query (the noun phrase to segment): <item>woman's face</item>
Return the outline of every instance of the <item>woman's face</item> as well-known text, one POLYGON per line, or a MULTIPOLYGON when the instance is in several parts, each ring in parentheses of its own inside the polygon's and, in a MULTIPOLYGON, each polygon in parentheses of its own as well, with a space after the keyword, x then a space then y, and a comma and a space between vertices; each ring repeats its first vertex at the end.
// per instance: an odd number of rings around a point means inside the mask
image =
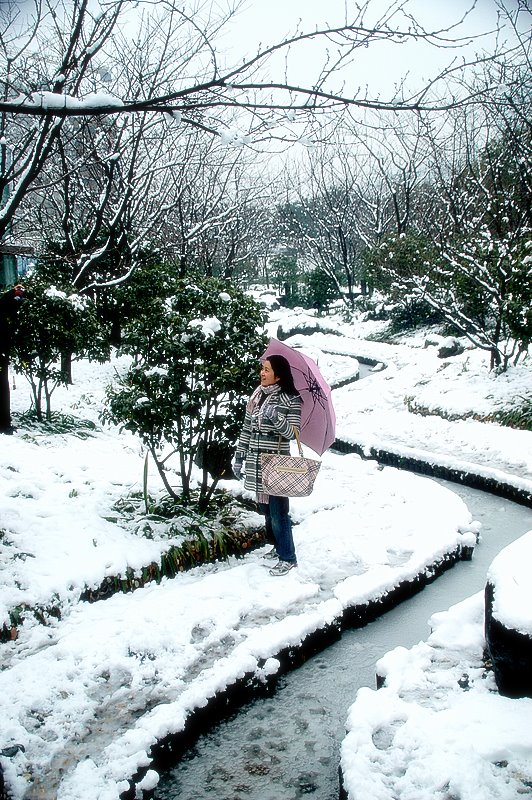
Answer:
POLYGON ((269 361, 270 360, 266 360, 261 364, 260 376, 260 380, 261 386, 269 386, 274 384, 278 382, 279 378, 275 374, 269 361))

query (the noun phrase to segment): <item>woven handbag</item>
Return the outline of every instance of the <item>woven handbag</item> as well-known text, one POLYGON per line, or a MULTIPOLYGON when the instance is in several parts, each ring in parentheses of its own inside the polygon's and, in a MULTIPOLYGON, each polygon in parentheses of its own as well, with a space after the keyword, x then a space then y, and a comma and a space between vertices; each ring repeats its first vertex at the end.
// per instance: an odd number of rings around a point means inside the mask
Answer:
POLYGON ((265 453, 261 455, 262 478, 263 492, 274 496, 297 497, 307 496, 311 494, 316 477, 321 466, 321 461, 305 458, 299 438, 298 432, 294 429, 299 451, 299 457, 277 453, 265 453))

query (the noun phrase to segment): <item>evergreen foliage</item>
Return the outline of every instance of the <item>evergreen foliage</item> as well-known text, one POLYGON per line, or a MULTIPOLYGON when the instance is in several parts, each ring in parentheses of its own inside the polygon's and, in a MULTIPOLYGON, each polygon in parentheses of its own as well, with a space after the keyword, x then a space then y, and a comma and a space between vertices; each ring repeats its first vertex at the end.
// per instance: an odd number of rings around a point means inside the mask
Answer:
POLYGON ((35 413, 39 421, 52 419, 51 397, 56 387, 61 384, 66 385, 71 379, 69 365, 71 359, 86 358, 103 362, 109 358, 110 347, 104 330, 98 321, 95 304, 88 297, 79 295, 73 286, 66 281, 58 270, 56 284, 51 282, 52 275, 49 269, 42 275, 37 267, 35 274, 27 280, 23 312, 18 318, 13 337, 13 366, 16 371, 25 375, 31 386, 35 413))
POLYGON ((200 511, 206 508, 220 477, 231 475, 230 462, 243 419, 246 398, 257 383, 258 358, 267 343, 260 331, 264 323, 264 313, 252 299, 234 287, 214 278, 199 278, 195 280, 175 279, 157 287, 150 297, 146 297, 138 317, 124 328, 123 350, 133 356, 131 367, 116 385, 109 387, 104 418, 120 425, 138 435, 152 456, 168 494, 187 504, 192 502, 192 474, 194 463, 201 467, 202 476, 197 503, 200 511), (169 468, 173 463, 180 479, 179 487, 172 485, 169 468))
POLYGON ((338 299, 339 294, 336 284, 329 275, 317 268, 305 276, 305 306, 316 309, 320 315, 324 312, 334 300, 338 299))
POLYGON ((433 324, 441 321, 442 317, 424 299, 422 293, 415 291, 415 280, 427 280, 434 271, 438 258, 436 247, 426 238, 418 234, 410 233, 388 236, 376 249, 366 251, 364 261, 364 271, 369 285, 387 297, 387 313, 391 321, 391 333, 407 329, 413 329, 421 325, 433 324))

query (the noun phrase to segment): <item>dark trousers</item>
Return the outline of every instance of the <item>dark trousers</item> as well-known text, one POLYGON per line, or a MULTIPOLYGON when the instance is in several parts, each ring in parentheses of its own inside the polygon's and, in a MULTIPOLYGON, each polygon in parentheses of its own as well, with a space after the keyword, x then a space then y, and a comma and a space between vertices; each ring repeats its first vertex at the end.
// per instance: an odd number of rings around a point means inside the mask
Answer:
POLYGON ((270 496, 268 504, 259 503, 259 512, 265 516, 265 524, 267 536, 275 541, 275 547, 280 560, 287 561, 293 563, 297 562, 292 532, 292 524, 289 512, 289 498, 285 497, 270 496))

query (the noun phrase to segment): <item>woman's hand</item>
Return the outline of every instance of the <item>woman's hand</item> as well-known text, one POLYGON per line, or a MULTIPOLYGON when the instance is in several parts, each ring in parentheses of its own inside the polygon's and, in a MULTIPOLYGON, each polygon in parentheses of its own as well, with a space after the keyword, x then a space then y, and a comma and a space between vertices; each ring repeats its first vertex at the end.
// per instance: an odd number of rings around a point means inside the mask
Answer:
POLYGON ((236 480, 242 480, 243 464, 243 457, 241 454, 237 454, 235 457, 232 468, 234 476, 236 480))
POLYGON ((263 407, 262 413, 262 417, 273 425, 276 425, 279 421, 280 417, 276 406, 268 404, 263 407))

